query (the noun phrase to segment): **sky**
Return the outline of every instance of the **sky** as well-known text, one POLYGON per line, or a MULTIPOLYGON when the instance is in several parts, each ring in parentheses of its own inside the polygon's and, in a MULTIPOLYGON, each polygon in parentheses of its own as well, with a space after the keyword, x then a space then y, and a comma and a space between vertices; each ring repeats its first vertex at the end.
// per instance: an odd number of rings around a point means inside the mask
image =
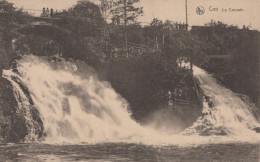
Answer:
MULTIPOLYGON (((188 4, 188 23, 190 26, 195 25, 203 25, 211 21, 211 20, 220 21, 230 25, 238 25, 241 29, 242 25, 251 26, 251 29, 260 30, 260 0, 187 0, 188 4), (196 12, 196 8, 200 6, 204 8, 205 12, 203 15, 198 15, 196 12), (230 9, 238 9, 241 11, 230 11, 230 9)), ((146 23, 151 22, 153 18, 157 18, 164 21, 167 19, 176 22, 185 22, 185 0, 141 0, 137 5, 143 6, 144 15, 137 20, 146 23)), ((53 8, 59 10, 66 9, 76 4, 78 0, 6 0, 13 3, 14 3, 16 7, 28 9, 42 10, 43 7, 53 8)), ((98 2, 98 0, 89 0, 94 2, 98 2)))

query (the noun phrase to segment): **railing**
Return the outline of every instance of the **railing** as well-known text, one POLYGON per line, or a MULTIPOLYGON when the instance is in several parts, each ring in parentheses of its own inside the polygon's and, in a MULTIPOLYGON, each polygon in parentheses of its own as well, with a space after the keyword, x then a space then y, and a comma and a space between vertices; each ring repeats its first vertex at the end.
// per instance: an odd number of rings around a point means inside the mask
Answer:
POLYGON ((129 42, 127 43, 128 47, 132 47, 138 49, 140 49, 144 51, 153 52, 153 50, 146 46, 145 45, 137 44, 129 42))
POLYGON ((233 57, 232 55, 206 55, 211 59, 216 59, 214 58, 219 59, 229 59, 233 57))
POLYGON ((42 12, 42 10, 28 9, 23 9, 23 11, 34 17, 40 17, 42 12))

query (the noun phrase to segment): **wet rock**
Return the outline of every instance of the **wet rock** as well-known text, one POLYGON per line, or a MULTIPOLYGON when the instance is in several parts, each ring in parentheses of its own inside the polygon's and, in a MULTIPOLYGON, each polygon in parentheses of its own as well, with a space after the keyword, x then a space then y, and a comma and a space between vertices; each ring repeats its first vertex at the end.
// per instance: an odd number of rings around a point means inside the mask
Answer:
POLYGON ((196 126, 195 129, 198 131, 205 130, 203 129, 208 128, 204 125, 198 125, 200 126, 196 126))
POLYGON ((4 78, 0 77, 0 99, 1 97, 0 104, 0 130, 1 142, 4 142, 6 139, 8 135, 8 133, 11 128, 11 117, 15 114, 16 106, 17 108, 17 103, 15 102, 15 98, 12 91, 12 87, 10 83, 6 80, 4 78))
POLYGON ((208 127, 210 128, 207 128, 199 132, 199 135, 204 136, 216 135, 221 136, 227 135, 227 134, 224 130, 220 129, 215 129, 217 128, 208 127))
MULTIPOLYGON (((28 134, 28 128, 26 122, 26 120, 24 114, 20 113, 17 110, 19 109, 18 104, 14 95, 13 91, 13 87, 9 81, 4 78, 0 76, 0 142, 23 142, 28 134)), ((31 106, 30 107, 30 111, 35 127, 35 135, 39 138, 44 135, 43 134, 43 124, 41 119, 40 118, 38 110, 33 106, 33 101, 29 98, 31 106)), ((29 97, 29 93, 27 89, 25 92, 27 97, 29 97)), ((21 88, 26 89, 26 86, 21 88)))
POLYGON ((210 134, 215 135, 220 135, 223 136, 228 134, 224 131, 225 130, 220 129, 213 129, 209 131, 210 134))
POLYGON ((214 103, 213 99, 208 96, 204 96, 205 101, 207 102, 209 107, 212 108, 214 107, 214 103))
POLYGON ((207 132, 200 132, 199 135, 202 136, 209 136, 211 135, 207 132))
POLYGON ((34 123, 35 127, 35 134, 38 138, 39 139, 44 136, 44 130, 43 123, 40 117, 39 111, 32 105, 30 111, 31 111, 32 119, 34 120, 35 124, 34 123))
POLYGON ((213 108, 214 107, 214 103, 211 99, 209 102, 208 100, 208 104, 210 108, 213 108))
POLYGON ((19 142, 23 141, 23 140, 26 136, 28 131, 26 126, 26 122, 23 116, 18 115, 14 115, 11 117, 11 121, 8 126, 6 130, 5 131, 4 138, 5 142, 19 142))
POLYGON ((198 135, 205 136, 210 136, 211 135, 210 130, 212 130, 212 127, 207 127, 198 133, 200 134, 198 135))
POLYGON ((260 133, 260 127, 257 127, 253 129, 256 133, 260 133))
POLYGON ((208 127, 213 127, 213 125, 210 120, 206 119, 205 118, 203 122, 205 126, 206 125, 208 127))

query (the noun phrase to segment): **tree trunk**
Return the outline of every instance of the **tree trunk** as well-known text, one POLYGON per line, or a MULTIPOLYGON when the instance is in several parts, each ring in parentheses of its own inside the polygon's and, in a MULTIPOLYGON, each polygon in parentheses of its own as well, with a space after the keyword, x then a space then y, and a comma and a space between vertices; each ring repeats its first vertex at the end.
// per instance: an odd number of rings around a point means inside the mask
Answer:
POLYGON ((125 33, 125 41, 126 45, 125 43, 126 48, 127 58, 129 57, 128 54, 128 46, 127 42, 128 44, 127 35, 125 33))
POLYGON ((163 46, 164 48, 165 38, 164 33, 162 37, 163 42, 163 46))
POLYGON ((126 26, 127 22, 127 13, 126 8, 127 10, 126 1, 127 0, 124 0, 124 26, 126 26))
POLYGON ((158 50, 158 39, 156 35, 155 49, 157 52, 158 50))
POLYGON ((126 9, 127 11, 126 0, 124 0, 124 27, 125 41, 125 48, 127 55, 127 59, 128 57, 128 46, 127 43, 128 45, 126 32, 127 18, 127 13, 126 9))

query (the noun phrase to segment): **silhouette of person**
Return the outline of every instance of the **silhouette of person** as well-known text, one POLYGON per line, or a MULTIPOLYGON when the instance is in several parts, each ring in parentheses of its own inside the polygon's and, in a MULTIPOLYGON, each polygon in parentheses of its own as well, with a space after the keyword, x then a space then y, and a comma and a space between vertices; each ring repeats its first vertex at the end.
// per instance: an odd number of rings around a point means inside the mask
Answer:
POLYGON ((173 99, 171 91, 168 91, 168 106, 169 108, 173 108, 173 99))
POLYGON ((46 13, 45 6, 42 11, 42 17, 45 17, 46 13))
POLYGON ((179 29, 178 26, 179 28, 178 22, 175 23, 175 28, 178 29, 179 29))
POLYGON ((49 17, 49 13, 50 15, 49 10, 47 7, 46 12, 46 16, 49 17))
POLYGON ((181 30, 182 29, 182 25, 181 22, 177 25, 179 25, 178 29, 181 30))
POLYGON ((54 16, 53 15, 53 8, 51 8, 50 13, 50 17, 54 16))

